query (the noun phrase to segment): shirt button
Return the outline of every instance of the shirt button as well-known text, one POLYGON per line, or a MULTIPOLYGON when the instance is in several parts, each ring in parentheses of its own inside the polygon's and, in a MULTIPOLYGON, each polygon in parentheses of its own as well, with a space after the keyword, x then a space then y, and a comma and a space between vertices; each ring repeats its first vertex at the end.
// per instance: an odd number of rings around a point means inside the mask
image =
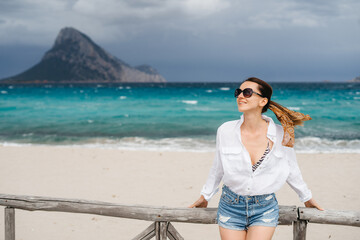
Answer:
POLYGON ((246 188, 249 190, 250 190, 250 188, 246 188))

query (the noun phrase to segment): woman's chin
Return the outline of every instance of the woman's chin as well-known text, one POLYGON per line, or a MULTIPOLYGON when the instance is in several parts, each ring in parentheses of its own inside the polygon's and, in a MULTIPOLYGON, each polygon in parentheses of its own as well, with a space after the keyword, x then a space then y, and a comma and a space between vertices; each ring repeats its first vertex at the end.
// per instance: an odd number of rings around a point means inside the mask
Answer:
POLYGON ((247 110, 244 106, 238 106, 238 110, 239 112, 243 112, 247 110))

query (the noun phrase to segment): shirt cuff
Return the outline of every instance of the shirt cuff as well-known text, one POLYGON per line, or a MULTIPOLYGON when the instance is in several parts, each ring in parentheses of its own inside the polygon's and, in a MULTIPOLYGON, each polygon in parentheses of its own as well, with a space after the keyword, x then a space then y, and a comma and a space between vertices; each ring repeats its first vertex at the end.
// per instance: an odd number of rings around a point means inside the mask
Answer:
POLYGON ((203 195, 205 199, 205 200, 210 201, 211 198, 219 191, 219 187, 218 187, 211 193, 206 193, 205 188, 205 186, 200 193, 200 195, 203 195))
POLYGON ((305 196, 300 197, 300 201, 303 202, 305 202, 311 199, 312 197, 312 193, 309 189, 308 192, 305 196))

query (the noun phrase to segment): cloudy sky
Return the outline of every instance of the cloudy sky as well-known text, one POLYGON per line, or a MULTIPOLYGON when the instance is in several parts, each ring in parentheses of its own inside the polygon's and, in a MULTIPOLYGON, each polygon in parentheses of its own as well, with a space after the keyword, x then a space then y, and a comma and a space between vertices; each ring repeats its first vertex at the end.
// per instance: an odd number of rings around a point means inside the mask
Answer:
POLYGON ((107 51, 133 66, 145 63, 154 67, 169 81, 188 81, 235 82, 251 76, 256 76, 268 81, 346 81, 360 75, 360 0, 260 0, 256 1, 246 0, 0 0, 0 79, 21 72, 39 62, 42 56, 52 45, 60 29, 70 25, 86 34, 107 51))

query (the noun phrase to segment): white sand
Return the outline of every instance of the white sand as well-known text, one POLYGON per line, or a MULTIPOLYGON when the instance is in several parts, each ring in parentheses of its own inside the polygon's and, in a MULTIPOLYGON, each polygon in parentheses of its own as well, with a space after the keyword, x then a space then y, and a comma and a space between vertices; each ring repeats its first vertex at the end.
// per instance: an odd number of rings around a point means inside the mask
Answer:
MULTIPOLYGON (((214 152, 203 153, 193 152, 128 151, 109 149, 31 146, 32 147, 0 147, 1 164, 0 173, 0 193, 5 194, 28 195, 95 200, 126 204, 137 204, 176 207, 186 207, 194 202, 199 196, 200 190, 205 182, 214 157, 214 152)), ((152 222, 84 214, 16 210, 16 239, 49 239, 53 240, 74 239, 130 239, 145 229, 152 222)), ((315 199, 324 209, 360 211, 360 189, 359 185, 360 154, 298 154, 298 161, 305 180, 312 191, 315 199)), ((358 240, 360 235, 360 228, 332 225, 308 224, 307 239, 325 239, 358 240)), ((217 225, 172 223, 185 239, 220 239, 217 225)), ((303 206, 293 190, 287 184, 276 194, 280 205, 292 205, 303 206)), ((292 238, 292 226, 278 226, 273 239, 287 240, 292 238)), ((3 236, 4 223, 3 207, 0 209, 0 240, 3 236)), ((209 203, 209 207, 217 207, 220 191, 209 203)))

